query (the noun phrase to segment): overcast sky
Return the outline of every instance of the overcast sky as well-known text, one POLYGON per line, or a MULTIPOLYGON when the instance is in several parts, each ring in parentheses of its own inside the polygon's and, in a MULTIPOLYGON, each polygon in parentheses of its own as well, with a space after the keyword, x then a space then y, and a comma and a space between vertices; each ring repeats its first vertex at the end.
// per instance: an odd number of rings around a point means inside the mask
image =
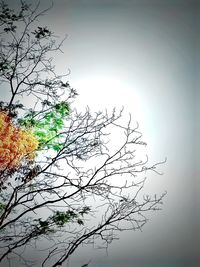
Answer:
MULTIPOLYGON (((199 53, 199 39, 198 16, 199 10, 198 1, 170 0, 134 0, 55 0, 53 9, 42 20, 57 34, 61 36, 67 34, 68 36, 63 48, 64 53, 56 59, 58 72, 70 67, 71 73, 68 81, 77 89, 79 96, 75 104, 77 108, 87 105, 94 110, 112 106, 125 107, 125 112, 130 112, 134 120, 138 121, 145 140, 148 144, 147 152, 152 162, 162 160, 167 156, 167 163, 160 168, 164 172, 163 176, 150 175, 147 184, 147 191, 151 193, 162 193, 165 189, 168 193, 164 201, 163 210, 152 215, 148 224, 144 227, 143 232, 122 233, 119 241, 114 242, 108 249, 108 256, 104 250, 98 251, 84 249, 84 253, 80 251, 71 263, 73 267, 77 267, 91 259, 91 267, 193 267, 198 267, 199 217, 199 207, 200 203, 198 175, 200 170, 198 162, 199 140, 199 107, 198 103, 200 98, 197 78, 199 53)), ((44 6, 51 1, 41 1, 44 6)))

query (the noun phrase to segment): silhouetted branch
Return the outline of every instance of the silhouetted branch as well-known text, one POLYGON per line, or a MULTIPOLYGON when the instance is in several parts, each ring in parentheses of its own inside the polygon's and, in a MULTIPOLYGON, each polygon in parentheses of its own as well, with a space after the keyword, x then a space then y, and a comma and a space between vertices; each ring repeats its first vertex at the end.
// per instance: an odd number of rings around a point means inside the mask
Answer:
MULTIPOLYGON (((127 123, 122 122, 123 109, 116 111, 91 113, 88 106, 83 113, 71 107, 74 99, 77 95, 76 90, 72 88, 67 80, 69 72, 61 76, 56 73, 51 53, 61 51, 63 40, 57 43, 56 38, 51 30, 45 26, 34 26, 39 18, 50 9, 39 11, 39 3, 33 8, 22 1, 18 11, 13 10, 1 1, 0 22, 0 83, 7 85, 2 90, 9 90, 10 98, 8 102, 0 102, 0 238, 0 262, 10 261, 10 266, 14 266, 12 257, 16 257, 22 261, 25 266, 34 266, 38 262, 29 260, 25 253, 32 249, 36 251, 42 249, 43 253, 43 258, 40 263, 42 267, 50 267, 60 266, 66 262, 80 245, 94 244, 94 246, 107 248, 110 243, 117 238, 118 233, 125 230, 141 230, 147 219, 149 212, 159 210, 165 193, 160 196, 149 196, 144 194, 144 189, 147 173, 151 171, 161 174, 156 168, 165 161, 149 165, 147 156, 139 156, 138 151, 147 145, 142 139, 138 124, 133 125, 130 115, 127 123), (33 107, 26 107, 22 102, 22 97, 30 97, 33 107), (115 134, 119 134, 121 140, 117 140, 114 147, 111 144, 115 134), (35 149, 23 154, 32 143, 34 141, 35 149), (15 152, 15 157, 10 157, 15 152)), ((82 266, 88 266, 90 261, 82 266)))

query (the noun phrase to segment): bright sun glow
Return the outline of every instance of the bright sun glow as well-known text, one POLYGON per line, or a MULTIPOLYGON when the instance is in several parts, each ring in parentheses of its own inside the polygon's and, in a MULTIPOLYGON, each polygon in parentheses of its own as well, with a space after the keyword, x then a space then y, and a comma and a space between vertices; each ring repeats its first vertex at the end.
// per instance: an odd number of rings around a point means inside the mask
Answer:
POLYGON ((117 78, 113 77, 104 76, 98 75, 91 75, 75 82, 75 86, 79 94, 80 94, 76 102, 77 107, 83 108, 87 105, 94 111, 107 109, 108 110, 112 110, 113 106, 119 109, 123 106, 126 112, 134 113, 135 118, 140 114, 139 99, 139 95, 133 95, 133 88, 129 85, 117 78))
MULTIPOLYGON (((77 90, 79 94, 75 102, 75 107, 79 110, 84 110, 87 105, 88 105, 92 112, 99 111, 105 111, 112 112, 113 108, 116 108, 116 111, 120 111, 121 108, 124 107, 124 113, 120 123, 126 127, 130 117, 129 116, 131 113, 132 121, 132 127, 136 127, 136 122, 142 121, 142 109, 140 105, 140 99, 138 95, 133 93, 132 86, 119 79, 105 76, 97 75, 90 75, 76 81, 73 81, 73 85, 77 90)), ((109 137, 110 141, 108 146, 111 151, 115 152, 124 141, 125 137, 122 130, 113 127, 108 130, 111 134, 109 137)), ((146 156, 145 147, 141 146, 137 146, 137 156, 135 160, 145 159, 146 156)), ((88 166, 97 166, 101 163, 95 159, 93 159, 93 162, 89 161, 88 166)), ((114 183, 119 185, 124 181, 119 177, 115 177, 114 183)), ((87 165, 84 161, 84 166, 87 165)))

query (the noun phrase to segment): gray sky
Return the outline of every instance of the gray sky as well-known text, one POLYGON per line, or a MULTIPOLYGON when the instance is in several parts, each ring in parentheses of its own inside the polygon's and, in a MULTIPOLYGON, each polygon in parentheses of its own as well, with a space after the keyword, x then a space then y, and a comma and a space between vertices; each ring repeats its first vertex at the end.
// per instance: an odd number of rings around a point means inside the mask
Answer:
MULTIPOLYGON (((152 193, 161 193, 167 189, 168 193, 164 201, 163 210, 152 215, 148 224, 144 227, 143 232, 122 233, 119 241, 114 242, 108 249, 108 257, 105 251, 96 251, 89 248, 79 252, 72 261, 72 266, 77 267, 91 259, 91 267, 172 267, 199 266, 197 260, 199 238, 198 234, 200 218, 198 218, 200 201, 198 196, 200 187, 198 181, 199 175, 198 152, 200 148, 198 137, 200 133, 199 124, 199 107, 198 103, 200 98, 197 76, 200 69, 198 63, 200 59, 199 50, 199 19, 197 15, 199 11, 198 1, 166 1, 150 0, 146 1, 94 0, 56 0, 53 8, 43 20, 57 34, 62 36, 66 33, 68 37, 63 47, 64 54, 57 58, 56 65, 59 72, 70 67, 71 73, 69 80, 78 91, 80 95, 75 104, 77 108, 88 105, 94 109, 102 109, 113 106, 124 106, 126 112, 131 112, 134 120, 138 121, 145 140, 148 144, 147 152, 152 162, 162 160, 167 157, 167 163, 160 168, 165 174, 161 176, 149 175, 146 191, 152 193)), ((41 1, 43 6, 51 1, 41 1)))

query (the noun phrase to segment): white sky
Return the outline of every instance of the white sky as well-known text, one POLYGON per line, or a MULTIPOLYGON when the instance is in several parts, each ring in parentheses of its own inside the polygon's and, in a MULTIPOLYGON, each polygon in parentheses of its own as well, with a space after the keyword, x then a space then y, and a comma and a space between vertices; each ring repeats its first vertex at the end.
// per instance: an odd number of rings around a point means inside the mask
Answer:
MULTIPOLYGON (((115 242, 109 250, 109 263, 111 267, 114 259, 130 261, 137 259, 139 267, 145 259, 149 259, 149 264, 161 261, 163 265, 172 260, 172 266, 178 266, 178 257, 182 262, 192 259, 197 242, 195 238, 198 223, 194 221, 195 212, 194 208, 195 176, 194 165, 195 133, 194 129, 195 123, 195 73, 194 52, 196 34, 194 20, 194 10, 189 6, 171 4, 162 6, 150 4, 146 5, 124 5, 122 0, 120 5, 97 5, 86 2, 75 5, 59 1, 56 6, 58 10, 54 12, 56 32, 62 33, 67 32, 68 38, 64 47, 67 55, 62 55, 61 68, 65 65, 69 66, 72 72, 69 79, 80 95, 75 105, 86 105, 98 109, 114 106, 125 106, 126 110, 132 113, 134 119, 139 121, 144 137, 148 144, 147 150, 152 160, 156 161, 168 158, 167 164, 162 169, 165 174, 161 177, 150 176, 148 181, 147 190, 158 193, 167 190, 168 194, 165 200, 162 212, 153 215, 150 222, 144 229, 143 233, 123 233, 120 242, 115 242)), ((100 253, 99 262, 103 254, 100 253)))
POLYGON ((195 107, 199 100, 199 91, 197 87, 195 67, 196 49, 196 40, 199 35, 199 29, 194 18, 197 10, 191 1, 128 1, 103 1, 81 1, 55 0, 54 9, 50 11, 48 16, 43 19, 60 37, 67 33, 68 37, 63 47, 64 53, 57 58, 56 65, 59 72, 70 67, 71 73, 69 80, 79 93, 75 106, 80 108, 86 105, 98 110, 115 106, 119 107, 124 106, 127 112, 131 113, 134 120, 138 121, 145 140, 148 144, 147 151, 152 161, 159 161, 168 158, 166 165, 162 167, 163 177, 150 175, 147 185, 147 190, 153 193, 161 193, 167 189, 168 193, 162 211, 154 214, 142 233, 123 233, 120 240, 114 243, 109 250, 109 255, 105 257, 105 251, 92 251, 93 255, 85 253, 77 255, 73 267, 80 266, 81 259, 93 258, 91 267, 109 267, 116 266, 137 267, 141 266, 168 267, 188 266, 192 266, 191 261, 198 250, 197 239, 198 224, 195 206, 195 190, 197 190, 199 168, 195 167, 197 140, 195 136, 199 119, 198 115, 199 109, 195 107))

